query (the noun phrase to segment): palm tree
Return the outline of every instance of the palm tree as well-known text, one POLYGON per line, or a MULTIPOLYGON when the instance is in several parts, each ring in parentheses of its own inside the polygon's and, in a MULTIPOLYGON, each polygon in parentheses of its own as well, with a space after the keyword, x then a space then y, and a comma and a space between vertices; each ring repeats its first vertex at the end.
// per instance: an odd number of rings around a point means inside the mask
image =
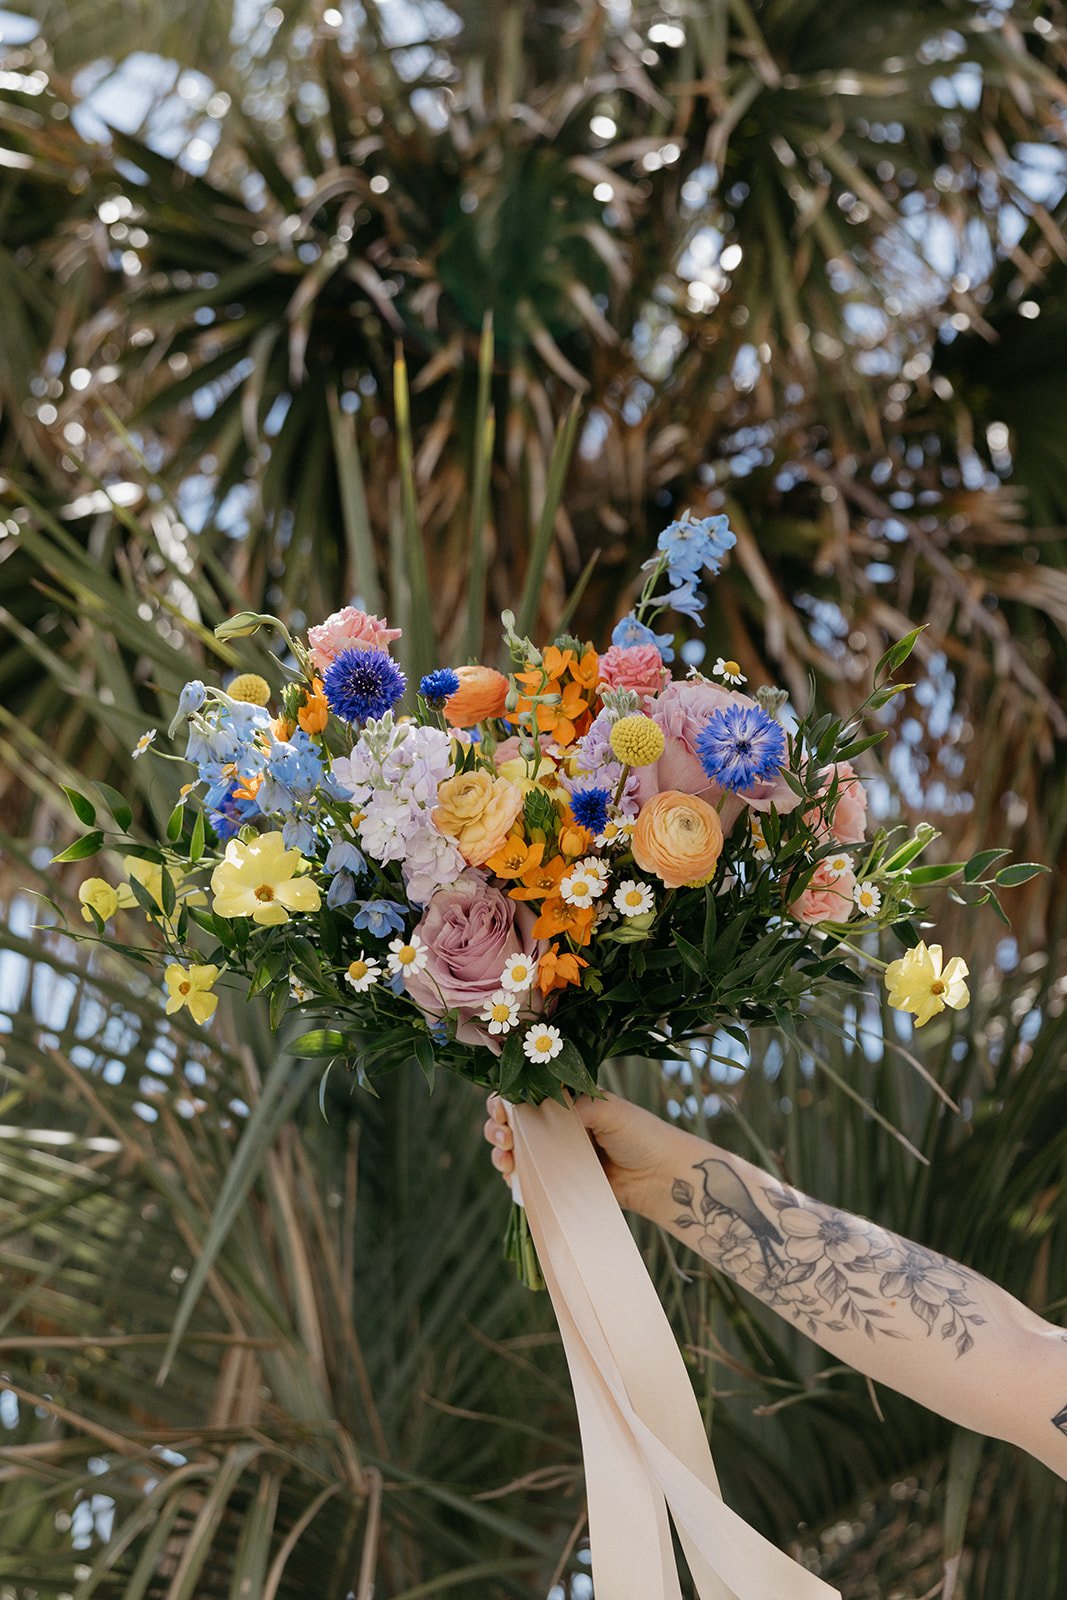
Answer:
MULTIPOLYGON (((492 646, 487 616, 510 604, 547 632, 579 584, 578 627, 603 636, 659 526, 683 508, 727 508, 740 535, 735 566, 713 591, 707 640, 751 671, 846 706, 889 637, 929 618, 924 680, 897 713, 911 759, 890 773, 907 806, 938 814, 951 854, 1001 836, 1031 857, 1056 858, 1066 806, 1053 740, 1063 729, 1062 465, 1047 425, 1059 410, 1062 8, 895 5, 804 1, 630 7, 367 5, 360 23, 332 8, 278 7, 240 22, 208 0, 193 8, 42 5, 43 37, 4 63, 4 263, 14 337, 0 358, 3 786, 11 929, 4 939, 6 1213, 0 1249, 14 1291, 4 1327, 9 1447, 0 1458, 0 1574, 18 1591, 132 1596, 336 1592, 540 1594, 582 1570, 579 1454, 562 1365, 545 1307, 508 1286, 495 1262, 496 1196, 471 1137, 478 1111, 464 1085, 393 1084, 379 1106, 327 1085, 325 1125, 309 1084, 237 1008, 209 1047, 166 1022, 137 967, 31 934, 30 889, 71 905, 32 853, 60 833, 56 784, 93 785, 101 813, 127 793, 142 824, 165 823, 163 786, 127 752, 146 723, 166 724, 183 678, 233 665, 210 628, 237 605, 310 621, 354 593, 404 622, 415 654, 458 660, 492 646), (159 50, 174 88, 140 127, 90 142, 75 129, 83 68, 129 86, 129 50, 159 50), (162 1388, 155 1382, 180 1305, 187 1327, 162 1388), (1051 179, 1042 199, 1026 167, 1040 144, 1051 179)), ((1042 1306, 1062 1276, 1061 999, 1049 961, 1063 898, 1038 889, 1022 914, 1023 965, 992 973, 984 1018, 926 1063, 968 1115, 954 1118, 891 1049, 872 1063, 820 1018, 799 1054, 757 1039, 743 1087, 708 1104, 717 1140, 782 1157, 795 1181, 961 1256, 1042 1306), (922 1170, 857 1094, 932 1160, 922 1170)), ((646 1238, 648 1256, 688 1347, 731 1500, 782 1541, 802 1539, 848 1595, 928 1589, 959 1550, 969 1595, 1058 1594, 1061 1496, 1005 1450, 981 1451, 891 1396, 878 1424, 863 1386, 703 1275, 687 1282, 661 1240, 646 1238)), ((674 1090, 636 1066, 623 1082, 659 1108, 674 1090)), ((271 675, 270 654, 247 640, 245 659, 271 675)))

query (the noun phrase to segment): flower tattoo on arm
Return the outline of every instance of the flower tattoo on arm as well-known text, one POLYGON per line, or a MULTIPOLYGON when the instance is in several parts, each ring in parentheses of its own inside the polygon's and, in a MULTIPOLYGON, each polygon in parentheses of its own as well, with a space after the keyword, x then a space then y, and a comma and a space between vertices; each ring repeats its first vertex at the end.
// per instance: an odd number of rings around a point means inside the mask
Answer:
POLYGON ((869 1339, 910 1337, 902 1308, 914 1318, 914 1329, 955 1342, 957 1358, 966 1354, 974 1345, 972 1330, 984 1324, 971 1293, 978 1278, 947 1258, 849 1214, 804 1197, 782 1184, 771 1181, 762 1186, 762 1205, 728 1161, 710 1157, 693 1167, 699 1179, 675 1178, 670 1194, 680 1209, 674 1225, 690 1233, 689 1241, 712 1265, 810 1333, 861 1330, 869 1339))

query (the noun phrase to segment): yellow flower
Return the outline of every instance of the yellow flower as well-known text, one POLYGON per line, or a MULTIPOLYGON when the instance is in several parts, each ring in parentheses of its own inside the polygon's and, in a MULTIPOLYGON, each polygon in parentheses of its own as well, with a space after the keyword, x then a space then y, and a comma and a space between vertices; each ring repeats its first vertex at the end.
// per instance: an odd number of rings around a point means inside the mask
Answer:
POLYGON ((213 896, 212 908, 218 915, 229 918, 248 917, 260 925, 273 925, 286 922, 292 912, 317 912, 321 902, 320 888, 307 876, 297 876, 304 862, 299 850, 286 848, 280 831, 259 836, 246 845, 238 838, 229 840, 223 860, 214 869, 211 880, 213 896))
POLYGON ((219 968, 214 965, 192 965, 187 969, 176 963, 171 963, 165 970, 164 979, 168 992, 166 1012, 170 1016, 186 1006, 196 1022, 202 1024, 208 1021, 216 1010, 218 998, 211 990, 219 975, 219 968))
POLYGON ((620 762, 631 767, 641 767, 655 763, 663 753, 665 742, 663 732, 651 718, 641 714, 634 714, 619 718, 611 728, 610 737, 611 748, 620 762))
POLYGON ((438 805, 431 815, 439 832, 454 839, 465 860, 472 866, 482 865, 504 845, 510 830, 523 805, 523 795, 519 786, 501 777, 479 770, 471 770, 446 780, 438 786, 438 805))
POLYGON ((943 967, 943 954, 941 945, 928 946, 922 941, 902 957, 889 965, 885 975, 889 1005, 895 1009, 914 1013, 917 1027, 922 1026, 947 1006, 959 1010, 968 1003, 970 996, 966 981, 968 967, 961 957, 954 957, 943 967))
POLYGON ((230 698, 237 701, 263 707, 269 703, 271 696, 270 686, 261 675, 253 673, 245 673, 238 676, 231 682, 226 691, 230 698))
POLYGON ((113 916, 119 907, 120 902, 118 892, 105 880, 95 876, 82 883, 77 894, 82 906, 82 916, 88 923, 93 921, 93 910, 105 923, 113 916))
MULTIPOLYGON (((126 864, 127 877, 138 882, 150 897, 157 909, 155 913, 148 913, 172 935, 175 931, 176 921, 174 917, 163 917, 162 865, 136 857, 130 857, 126 864)), ((176 897, 194 905, 206 904, 206 896, 200 891, 183 893, 181 887, 185 872, 180 868, 171 864, 167 869, 175 890, 176 897)), ((117 892, 117 904, 122 909, 143 909, 129 883, 119 885, 117 892)))

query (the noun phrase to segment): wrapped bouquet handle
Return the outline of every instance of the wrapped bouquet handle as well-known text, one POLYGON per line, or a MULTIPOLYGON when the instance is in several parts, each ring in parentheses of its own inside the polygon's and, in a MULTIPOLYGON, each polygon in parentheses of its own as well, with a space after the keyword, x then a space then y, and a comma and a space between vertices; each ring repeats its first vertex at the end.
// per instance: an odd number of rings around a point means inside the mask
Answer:
POLYGON ((592 1561, 597 1600, 679 1600, 680 1591, 668 1516, 674 1520, 700 1600, 838 1600, 838 1592, 793 1561, 750 1526, 722 1500, 701 1415, 673 1333, 585 1129, 574 1111, 548 1100, 539 1106, 509 1105, 518 1187, 558 1321, 576 1398, 585 1461, 592 1561))

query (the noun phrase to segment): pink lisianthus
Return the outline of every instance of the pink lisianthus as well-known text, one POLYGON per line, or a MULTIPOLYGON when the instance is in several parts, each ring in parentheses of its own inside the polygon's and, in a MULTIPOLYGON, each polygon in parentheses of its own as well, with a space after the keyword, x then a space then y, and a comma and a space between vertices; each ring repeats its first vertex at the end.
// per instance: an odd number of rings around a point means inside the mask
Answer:
POLYGON ((818 865, 807 887, 791 904, 790 911, 796 919, 811 926, 824 921, 845 922, 851 917, 854 907, 853 896, 856 884, 855 874, 848 868, 835 875, 825 860, 818 865))
POLYGON ((824 782, 821 792, 826 794, 836 775, 838 779, 838 790, 831 817, 825 817, 820 808, 809 812, 807 819, 820 837, 834 840, 844 845, 860 843, 865 838, 868 801, 866 789, 849 762, 835 763, 823 773, 824 782))
POLYGON ((499 988, 506 956, 520 950, 536 960, 544 947, 542 942, 529 937, 535 914, 488 883, 482 873, 468 869, 452 885, 434 892, 415 930, 429 952, 425 967, 406 978, 406 991, 428 1017, 436 1019, 452 1008, 458 1012, 457 1039, 468 1045, 484 1045, 498 1055, 504 1041, 476 1019, 485 1004, 499 988))
POLYGON ((360 648, 387 650, 390 643, 401 636, 401 630, 388 627, 384 621, 355 607, 348 606, 332 614, 321 623, 309 629, 308 638, 312 663, 321 675, 342 651, 360 648))
POLYGON ((660 692, 669 675, 658 649, 649 643, 631 646, 611 646, 600 658, 599 672, 600 682, 613 689, 628 689, 641 696, 643 700, 660 692))
MULTIPOLYGON (((747 696, 699 678, 670 682, 648 707, 648 714, 657 722, 665 736, 665 750, 657 763, 636 772, 638 800, 642 804, 654 795, 669 790, 696 795, 717 807, 724 794, 719 784, 709 781, 696 752, 696 738, 714 712, 733 706, 754 707, 756 702, 747 696)), ((727 834, 746 805, 766 813, 773 805, 781 815, 788 815, 799 803, 799 798, 780 777, 759 783, 749 791, 725 797, 719 816, 727 834)))

